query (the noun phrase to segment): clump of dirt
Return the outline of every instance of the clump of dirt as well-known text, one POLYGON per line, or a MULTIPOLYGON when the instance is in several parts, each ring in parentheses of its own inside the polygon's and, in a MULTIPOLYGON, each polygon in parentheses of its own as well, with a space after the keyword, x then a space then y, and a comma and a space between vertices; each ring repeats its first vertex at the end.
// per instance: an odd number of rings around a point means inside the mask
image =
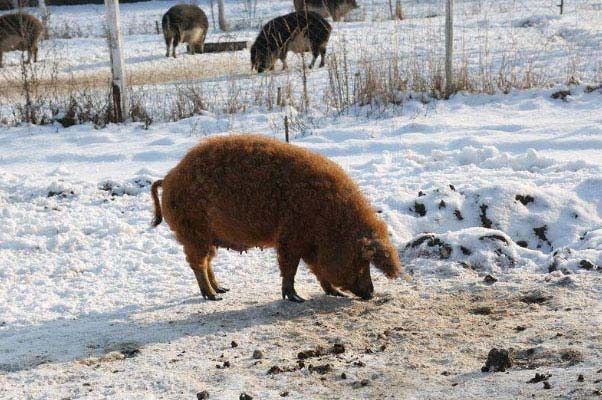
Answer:
POLYGON ((471 249, 464 247, 466 246, 460 246, 460 248, 461 252, 465 255, 470 255, 472 254, 472 250, 469 250, 471 249))
POLYGON ((310 365, 307 369, 311 372, 315 372, 321 375, 323 375, 327 373, 332 371, 332 368, 330 364, 325 364, 316 366, 310 365))
POLYGON ((579 266, 581 268, 587 270, 593 270, 598 269, 598 267, 590 261, 585 259, 584 259, 580 261, 579 266))
POLYGON ((568 101, 565 99, 572 94, 571 93, 569 90, 560 90, 555 92, 550 96, 554 99, 560 99, 564 101, 568 101))
POLYGON ((207 391, 201 391, 203 392, 199 392, 196 394, 197 400, 205 400, 209 399, 209 392, 207 391))
POLYGON ((263 352, 259 350, 254 350, 253 355, 252 353, 252 358, 255 359, 262 359, 263 357, 263 352))
POLYGON ((461 212, 459 211, 461 210, 456 209, 454 212, 455 217, 460 221, 462 221, 464 218, 461 212))
POLYGON ((507 349, 502 349, 492 348, 488 354, 485 366, 484 365, 481 369, 482 372, 504 372, 513 365, 514 353, 513 349, 505 350, 507 349))
POLYGON ((65 199, 65 198, 69 198, 75 196, 75 192, 73 190, 69 190, 55 191, 50 190, 49 192, 48 190, 47 196, 48 198, 53 197, 57 197, 65 199))
POLYGON ((421 217, 425 216, 426 214, 426 208, 424 204, 422 203, 415 202, 413 210, 421 217))
POLYGON ((136 343, 132 342, 125 342, 121 343, 118 343, 108 347, 105 350, 109 352, 118 352, 123 354, 124 358, 131 358, 135 357, 140 354, 140 345, 136 343))
POLYGON ((534 378, 533 378, 526 382, 529 383, 537 383, 541 382, 546 381, 551 377, 551 374, 542 374, 536 373, 534 378))
POLYGON ((409 247, 415 248, 426 242, 427 247, 438 247, 437 251, 438 255, 441 259, 448 259, 451 255, 453 250, 452 246, 444 242, 433 234, 427 234, 420 236, 406 245, 406 248, 409 247))
POLYGON ((438 207, 439 209, 446 208, 446 202, 445 204, 444 200, 441 200, 439 204, 438 203, 438 207))
POLYGON ((488 205, 483 204, 481 205, 480 206, 480 212, 481 210, 480 216, 481 222, 483 227, 486 228, 490 229, 492 227, 493 221, 491 220, 487 217, 487 213, 488 205))
POLYGON ((526 241, 522 240, 516 242, 517 245, 523 248, 527 248, 528 247, 528 243, 526 241))
POLYGON ((239 397, 239 400, 253 400, 253 397, 250 395, 244 392, 242 392, 239 397))
POLYGON ((520 202, 521 203, 525 206, 526 206, 530 203, 534 202, 534 197, 533 197, 530 195, 524 195, 518 194, 515 196, 515 200, 520 202))
POLYGON ((488 235, 482 236, 478 239, 482 241, 485 240, 491 240, 500 241, 506 244, 508 244, 508 241, 504 236, 496 234, 490 234, 492 235, 488 235))
POLYGON ((122 196, 126 195, 135 196, 139 194, 146 188, 152 186, 152 180, 147 177, 137 177, 124 183, 120 183, 112 180, 104 180, 99 183, 98 188, 103 191, 107 191, 112 196, 122 196))
POLYGON ((521 301, 528 304, 542 304, 548 301, 553 297, 538 290, 527 294, 522 297, 521 296, 521 301))
POLYGON ((470 310, 470 313, 476 315, 490 315, 494 313, 493 308, 489 306, 478 306, 480 307, 476 307, 470 310))
POLYGON ((493 276, 488 274, 484 278, 484 283, 489 284, 487 285, 492 285, 498 281, 498 279, 494 277, 493 276))
POLYGON ((541 346, 540 347, 530 348, 516 352, 515 361, 516 366, 521 368, 532 369, 542 367, 566 367, 575 365, 583 362, 584 356, 579 350, 571 348, 557 349, 548 349, 541 346))
POLYGON ((352 382, 351 386, 355 389, 358 389, 369 385, 370 383, 371 382, 367 379, 363 379, 360 381, 356 381, 352 382))
POLYGON ((535 228, 533 228, 533 230, 536 236, 542 241, 546 243, 551 247, 553 247, 551 243, 548 239, 546 234, 548 229, 547 225, 543 225, 543 226, 535 228))
POLYGON ((135 357, 140 354, 140 347, 137 343, 129 342, 122 342, 124 343, 119 343, 109 346, 104 349, 106 353, 99 357, 89 357, 85 359, 79 360, 81 364, 89 366, 97 365, 102 363, 109 362, 117 361, 135 357))
POLYGON ((305 350, 298 353, 297 358, 301 360, 328 355, 335 354, 341 354, 345 352, 345 348, 343 344, 336 343, 331 348, 325 349, 319 346, 314 349, 305 350))
POLYGON ((602 85, 598 85, 594 86, 590 85, 586 85, 585 90, 586 93, 590 93, 594 91, 602 89, 602 85))
POLYGON ((231 347, 234 348, 238 347, 238 343, 235 341, 231 341, 231 347))
POLYGON ((285 372, 285 370, 284 369, 280 367, 275 365, 276 366, 272 366, 267 372, 267 375, 274 375, 285 372))

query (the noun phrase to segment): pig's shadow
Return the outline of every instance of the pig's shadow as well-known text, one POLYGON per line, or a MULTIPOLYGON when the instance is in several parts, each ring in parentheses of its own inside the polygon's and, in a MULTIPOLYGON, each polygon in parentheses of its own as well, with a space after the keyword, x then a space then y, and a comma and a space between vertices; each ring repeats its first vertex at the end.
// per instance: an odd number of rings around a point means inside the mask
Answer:
POLYGON ((273 324, 282 320, 293 320, 317 314, 326 314, 338 309, 351 306, 355 300, 347 298, 338 298, 319 296, 302 304, 298 304, 280 300, 249 305, 235 310, 230 302, 227 306, 229 309, 223 310, 219 303, 207 302, 197 297, 185 299, 159 306, 136 310, 136 306, 128 306, 114 312, 86 314, 74 319, 61 319, 42 322, 41 324, 13 328, 6 326, 0 329, 0 373, 27 370, 46 363, 68 362, 77 359, 101 355, 112 350, 119 349, 121 345, 131 349, 132 345, 141 347, 143 352, 145 345, 175 341, 184 336, 201 336, 234 333, 247 328, 273 324))

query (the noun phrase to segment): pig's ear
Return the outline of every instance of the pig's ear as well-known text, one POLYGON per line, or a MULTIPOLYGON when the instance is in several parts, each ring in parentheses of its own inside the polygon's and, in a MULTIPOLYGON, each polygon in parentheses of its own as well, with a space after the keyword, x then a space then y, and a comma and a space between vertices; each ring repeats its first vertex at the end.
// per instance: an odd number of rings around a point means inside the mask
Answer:
POLYGON ((363 260, 368 261, 372 261, 373 258, 376 252, 376 248, 373 244, 373 240, 367 239, 369 238, 364 237, 358 241, 358 244, 360 249, 360 253, 363 260))

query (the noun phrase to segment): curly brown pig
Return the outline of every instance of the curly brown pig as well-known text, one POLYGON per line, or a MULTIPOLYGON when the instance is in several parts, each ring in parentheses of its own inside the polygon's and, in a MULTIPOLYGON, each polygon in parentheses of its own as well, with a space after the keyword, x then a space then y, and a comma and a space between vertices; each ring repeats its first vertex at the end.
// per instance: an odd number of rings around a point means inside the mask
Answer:
POLYGON ((345 296, 340 290, 349 291, 363 299, 372 299, 374 290, 370 274, 370 262, 390 279, 399 276, 402 267, 395 247, 390 243, 386 226, 349 176, 335 163, 325 157, 296 146, 254 135, 238 135, 205 140, 191 150, 164 178, 153 183, 151 191, 155 215, 152 225, 157 227, 164 218, 182 246, 204 298, 218 300, 217 294, 228 290, 219 284, 210 264, 219 246, 242 251, 252 247, 275 248, 282 279, 282 298, 297 302, 305 301, 295 292, 294 280, 300 260, 304 261, 316 277, 327 295, 345 296), (158 195, 158 188, 162 186, 162 200, 158 195))

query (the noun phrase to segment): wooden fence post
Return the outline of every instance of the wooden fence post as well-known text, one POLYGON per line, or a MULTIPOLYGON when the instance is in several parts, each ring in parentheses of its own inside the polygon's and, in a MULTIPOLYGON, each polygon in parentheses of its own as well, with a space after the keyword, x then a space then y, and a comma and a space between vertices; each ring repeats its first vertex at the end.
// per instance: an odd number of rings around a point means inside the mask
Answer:
POLYGON ((398 20, 402 20, 404 19, 404 15, 403 14, 401 0, 396 0, 395 7, 395 16, 398 20))
POLYGON ((225 16, 225 11, 224 0, 217 0, 218 10, 218 22, 220 29, 221 30, 225 32, 229 30, 228 24, 227 24, 225 16))
POLYGON ((44 31, 43 36, 45 40, 49 39, 49 27, 50 13, 46 5, 46 1, 44 0, 38 0, 38 6, 41 18, 42 23, 44 28, 44 31))
POLYGON ((125 61, 123 51, 122 39, 120 27, 119 0, 104 0, 105 4, 108 42, 110 53, 112 76, 112 95, 114 115, 117 122, 123 122, 126 118, 128 114, 127 95, 125 61))
POLYGON ((446 86, 446 91, 445 95, 447 98, 452 94, 453 90, 453 28, 453 0, 446 0, 446 8, 445 31, 445 64, 446 86))

